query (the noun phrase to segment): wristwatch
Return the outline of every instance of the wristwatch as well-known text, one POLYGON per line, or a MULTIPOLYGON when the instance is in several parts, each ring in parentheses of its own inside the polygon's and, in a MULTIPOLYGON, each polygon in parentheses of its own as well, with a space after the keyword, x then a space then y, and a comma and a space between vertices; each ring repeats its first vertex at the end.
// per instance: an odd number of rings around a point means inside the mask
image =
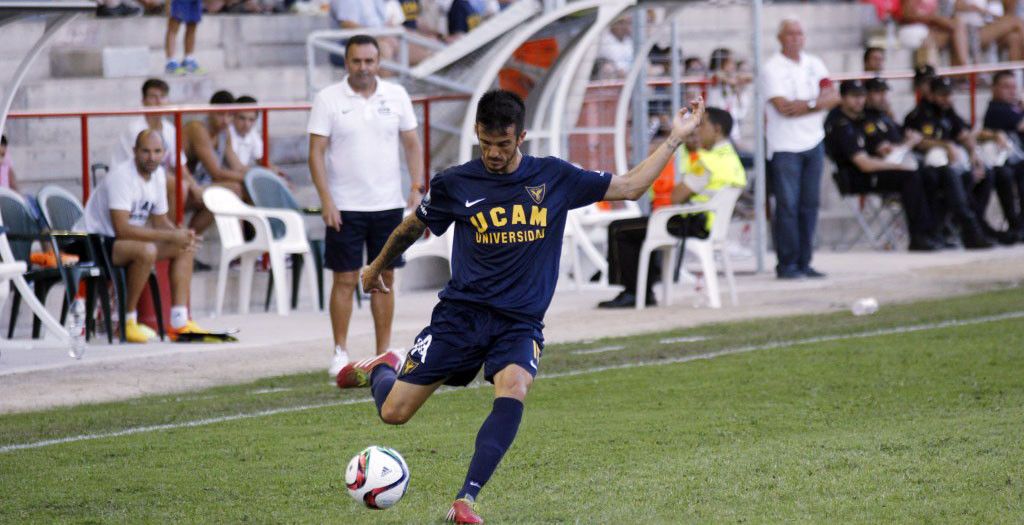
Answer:
POLYGON ((807 102, 807 104, 808 110, 812 110, 811 111, 815 110, 816 106, 816 99, 812 99, 807 102))
POLYGON ((426 194, 426 189, 424 185, 422 184, 413 184, 411 187, 411 191, 416 192, 417 192, 422 195, 426 194))

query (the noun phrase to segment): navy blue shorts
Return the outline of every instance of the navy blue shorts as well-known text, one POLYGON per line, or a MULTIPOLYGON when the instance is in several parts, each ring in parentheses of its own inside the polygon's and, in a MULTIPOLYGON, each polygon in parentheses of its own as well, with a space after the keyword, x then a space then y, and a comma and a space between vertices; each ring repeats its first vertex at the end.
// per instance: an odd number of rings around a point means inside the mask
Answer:
POLYGON ((420 332, 402 367, 399 379, 412 384, 427 385, 441 381, 450 386, 465 386, 473 380, 483 365, 485 380, 493 383, 493 376, 509 365, 517 364, 535 376, 543 350, 543 335, 540 329, 532 324, 506 316, 484 306, 468 303, 442 300, 433 310, 431 324, 420 332))
MULTIPOLYGON (((403 209, 368 212, 341 211, 342 224, 340 230, 327 228, 325 234, 325 267, 334 272, 347 272, 359 270, 364 264, 364 246, 366 251, 366 262, 371 261, 377 257, 391 234, 403 219, 403 209)), ((388 267, 397 268, 404 266, 404 259, 400 257, 388 267)))
POLYGON ((187 24, 199 23, 201 20, 203 7, 202 6, 202 0, 171 0, 171 4, 170 17, 178 20, 187 24))

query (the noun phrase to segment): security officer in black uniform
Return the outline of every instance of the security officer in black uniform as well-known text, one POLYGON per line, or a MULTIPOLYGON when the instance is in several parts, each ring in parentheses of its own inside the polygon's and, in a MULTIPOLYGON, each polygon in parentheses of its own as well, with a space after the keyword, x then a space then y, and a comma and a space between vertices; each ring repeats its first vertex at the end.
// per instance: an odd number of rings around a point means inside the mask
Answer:
POLYGON ((869 153, 865 133, 864 109, 866 94, 863 83, 858 80, 845 80, 840 85, 841 104, 829 112, 825 121, 825 150, 837 166, 836 179, 842 193, 872 193, 899 192, 910 232, 910 251, 931 251, 939 248, 931 238, 934 227, 925 195, 921 174, 915 169, 909 169, 905 165, 885 161, 881 156, 869 153))
POLYGON ((995 141, 1002 147, 1009 148, 1017 151, 1019 155, 1013 156, 1002 166, 994 168, 995 176, 995 188, 1005 217, 1009 226, 1008 231, 997 237, 1003 244, 1009 244, 1010 240, 1024 242, 1024 159, 1019 156, 1024 139, 1024 106, 1020 101, 1016 79, 1012 71, 999 71, 992 78, 992 97, 984 116, 981 138, 995 141))
POLYGON ((988 180, 986 171, 977 154, 974 136, 966 122, 953 110, 951 100, 952 85, 946 77, 934 77, 929 84, 929 92, 905 118, 904 128, 916 130, 922 134, 923 138, 916 148, 929 165, 929 157, 944 152, 947 159, 942 165, 926 166, 926 185, 930 192, 941 191, 944 198, 944 207, 932 209, 938 227, 944 224, 947 213, 952 215, 960 229, 960 238, 964 247, 970 249, 990 248, 994 243, 983 233, 967 190, 979 184, 986 184, 988 180), (959 158, 964 154, 957 144, 962 145, 967 150, 968 159, 959 158), (969 169, 962 168, 965 160, 969 161, 969 169), (941 150, 928 156, 929 151, 934 149, 941 150))
MULTIPOLYGON (((869 154, 884 157, 888 155, 894 147, 901 144, 906 140, 903 128, 893 117, 887 95, 889 87, 885 79, 873 78, 865 81, 866 96, 864 114, 864 130, 866 141, 866 148, 869 154)), ((914 145, 920 140, 920 135, 912 131, 914 145)))

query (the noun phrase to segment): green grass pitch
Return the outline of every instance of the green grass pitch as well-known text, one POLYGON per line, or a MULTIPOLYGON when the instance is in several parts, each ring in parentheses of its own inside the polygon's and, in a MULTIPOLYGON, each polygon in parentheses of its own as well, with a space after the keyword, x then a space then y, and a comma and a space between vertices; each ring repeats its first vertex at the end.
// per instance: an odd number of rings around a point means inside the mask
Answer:
MULTIPOLYGON (((683 331, 548 347, 517 440, 481 496, 478 509, 488 523, 824 523, 1022 523, 1024 513, 1024 289, 1012 288, 997 292, 883 308, 877 315, 857 318, 845 313, 703 326, 683 331), (664 344, 665 338, 705 336, 707 340, 664 344), (623 349, 581 354, 574 352, 616 346, 623 349), (725 350, 714 359, 683 360, 725 350)), ((407 426, 388 427, 377 420, 366 390, 338 393, 320 372, 190 393, 0 417, 0 523, 440 523, 465 474, 476 431, 489 410, 492 391, 488 386, 445 392, 433 398, 407 426), (348 458, 370 443, 394 447, 406 457, 412 476, 408 494, 387 512, 366 510, 346 496, 342 477, 348 458), (11 445, 164 424, 163 429, 21 449, 11 445), (188 426, 184 422, 270 410, 280 413, 188 426)))

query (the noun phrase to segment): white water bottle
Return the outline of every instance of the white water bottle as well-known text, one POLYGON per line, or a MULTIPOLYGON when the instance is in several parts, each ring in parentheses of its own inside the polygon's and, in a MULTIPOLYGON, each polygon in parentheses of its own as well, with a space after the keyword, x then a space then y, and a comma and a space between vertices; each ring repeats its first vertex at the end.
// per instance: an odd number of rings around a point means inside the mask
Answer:
POLYGON ((70 311, 70 320, 68 328, 68 332, 71 340, 70 343, 69 356, 76 359, 82 359, 86 348, 86 337, 85 308, 84 301, 80 298, 76 298, 72 304, 70 311))
POLYGON ((856 316, 862 316, 874 314, 878 310, 879 306, 877 300, 872 297, 858 299, 851 305, 851 312, 856 316))

